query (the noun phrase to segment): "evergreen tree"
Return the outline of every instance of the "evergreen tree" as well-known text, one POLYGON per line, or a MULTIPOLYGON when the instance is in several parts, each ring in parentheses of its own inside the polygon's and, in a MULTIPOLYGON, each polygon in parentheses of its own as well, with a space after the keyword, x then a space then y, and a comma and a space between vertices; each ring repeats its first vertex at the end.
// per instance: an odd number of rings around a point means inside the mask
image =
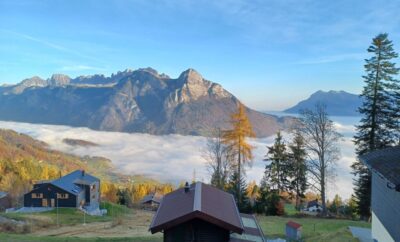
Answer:
POLYGON ((271 147, 267 147, 268 150, 265 161, 271 162, 265 167, 265 178, 268 183, 270 188, 276 190, 278 194, 285 191, 289 188, 289 182, 288 178, 290 174, 290 168, 288 162, 289 157, 286 149, 286 145, 283 141, 283 138, 280 132, 278 132, 274 143, 271 147))
POLYGON ((284 213, 284 205, 277 190, 275 189, 271 189, 269 185, 269 179, 265 174, 263 178, 261 181, 259 189, 259 195, 256 203, 255 210, 256 212, 274 216, 277 215, 283 215, 284 213))
POLYGON ((232 194, 235 198, 236 203, 240 212, 250 212, 251 208, 250 206, 250 202, 246 192, 247 188, 245 180, 242 176, 240 179, 240 182, 238 183, 239 176, 237 172, 238 171, 234 171, 231 176, 227 187, 227 191, 232 194), (238 192, 238 188, 239 186, 239 190, 238 192))
POLYGON ((292 179, 291 180, 290 187, 295 193, 296 206, 295 206, 297 210, 300 210, 300 206, 303 198, 305 198, 305 194, 307 187, 307 168, 306 159, 307 153, 305 147, 305 143, 304 139, 298 131, 294 135, 293 140, 291 145, 289 145, 290 151, 289 156, 291 171, 291 175, 292 179))
POLYGON ((252 151, 254 147, 249 144, 246 139, 249 137, 256 137, 254 132, 250 121, 246 113, 246 109, 243 104, 239 103, 237 112, 232 114, 230 122, 232 126, 232 130, 228 130, 223 133, 223 143, 227 145, 229 150, 237 159, 236 167, 237 167, 236 175, 237 181, 237 200, 240 205, 241 190, 240 185, 242 178, 243 168, 242 166, 246 164, 251 164, 252 158, 253 158, 252 151))
POLYGON ((259 195, 256 201, 255 208, 255 212, 262 214, 265 214, 266 212, 268 197, 270 193, 270 189, 265 177, 265 174, 264 176, 260 183, 259 190, 259 195))
MULTIPOLYGON (((365 84, 363 91, 361 95, 364 101, 362 105, 359 109, 360 114, 362 115, 361 124, 357 126, 357 133, 354 138, 357 154, 362 155, 371 151, 384 148, 398 143, 399 127, 399 110, 400 98, 398 81, 393 77, 398 74, 399 69, 395 67, 393 60, 399 55, 394 51, 392 42, 388 38, 388 34, 380 34, 373 39, 372 44, 367 51, 372 54, 371 58, 366 60, 365 69, 366 75, 363 77, 365 84)), ((357 177, 354 183, 355 187, 355 195, 357 202, 357 209, 362 218, 367 219, 370 215, 371 183, 371 176, 370 171, 358 161, 352 165, 353 173, 357 177)))

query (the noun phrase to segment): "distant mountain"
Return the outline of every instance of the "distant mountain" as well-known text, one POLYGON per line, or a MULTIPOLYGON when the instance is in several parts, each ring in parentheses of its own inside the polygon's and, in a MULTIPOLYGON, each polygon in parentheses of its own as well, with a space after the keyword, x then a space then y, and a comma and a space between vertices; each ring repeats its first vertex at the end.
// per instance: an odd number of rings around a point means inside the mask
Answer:
POLYGON ((362 98, 359 97, 359 95, 353 94, 343 91, 330 91, 326 92, 322 91, 318 91, 313 94, 307 99, 300 102, 296 105, 288 109, 284 110, 284 112, 289 113, 298 113, 303 109, 310 109, 314 108, 315 104, 319 102, 324 103, 327 107, 327 111, 329 115, 340 116, 358 116, 359 114, 357 110, 361 106, 362 102, 362 98))
MULTIPOLYGON (((193 69, 186 70, 178 78, 173 79, 150 68, 134 70, 128 70, 106 77, 102 75, 82 76, 73 79, 65 75, 57 74, 46 80, 36 77, 27 79, 16 85, 0 87, 0 120, 8 120, 35 123, 58 124, 76 126, 84 126, 99 130, 129 132, 142 132, 160 135, 170 133, 197 135, 205 135, 212 129, 218 127, 224 129, 231 127, 228 122, 230 114, 235 111, 239 100, 220 85, 205 79, 193 69)), ((280 118, 247 108, 248 114, 258 138, 268 136, 290 125, 294 118, 287 117, 280 118)))

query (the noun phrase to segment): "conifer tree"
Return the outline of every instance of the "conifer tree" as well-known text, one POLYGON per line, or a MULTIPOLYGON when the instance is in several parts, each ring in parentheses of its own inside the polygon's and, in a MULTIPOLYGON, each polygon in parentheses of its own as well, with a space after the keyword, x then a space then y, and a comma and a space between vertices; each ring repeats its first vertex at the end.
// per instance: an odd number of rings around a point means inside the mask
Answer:
MULTIPOLYGON (((357 133, 354 138, 357 154, 362 155, 371 151, 384 148, 399 143, 399 120, 400 114, 399 109, 400 103, 399 82, 393 77, 398 74, 399 69, 395 67, 393 60, 399 55, 394 51, 392 42, 388 38, 388 34, 380 34, 373 39, 371 46, 366 50, 373 56, 366 60, 365 69, 366 75, 363 76, 365 84, 361 97, 363 97, 363 103, 359 110, 360 114, 362 115, 361 124, 357 126, 357 133)), ((357 210, 361 217, 365 219, 369 218, 370 214, 371 180, 371 175, 369 171, 364 165, 357 161, 352 165, 353 173, 356 177, 354 184, 355 186, 355 195, 357 202, 357 210)))
POLYGON ((250 208, 250 201, 247 195, 247 186, 244 177, 241 177, 238 184, 238 182, 239 176, 237 171, 234 171, 231 176, 227 187, 227 191, 232 194, 235 198, 238 208, 240 212, 249 212, 250 208), (239 190, 238 192, 238 188, 239 186, 239 190))
POLYGON ((231 130, 224 131, 223 136, 223 143, 227 145, 230 152, 236 156, 237 161, 236 165, 237 169, 236 173, 237 183, 237 190, 236 194, 239 205, 241 200, 239 197, 241 196, 240 182, 242 178, 243 170, 243 165, 250 164, 253 158, 252 151, 254 147, 250 145, 247 141, 247 137, 256 137, 254 132, 250 121, 246 113, 246 109, 243 104, 239 103, 237 111, 231 115, 231 119, 230 122, 232 126, 231 130))
POLYGON ((285 191, 289 188, 289 182, 288 178, 290 175, 288 160, 289 157, 286 149, 286 145, 283 140, 283 138, 280 132, 278 132, 274 143, 271 147, 267 147, 268 150, 265 161, 271 162, 265 167, 265 178, 269 184, 270 188, 276 190, 278 194, 285 191))
POLYGON ((291 177, 292 177, 290 185, 291 190, 295 191, 296 209, 300 211, 301 200, 305 197, 305 193, 307 188, 307 168, 306 159, 307 153, 305 147, 305 143, 304 139, 298 131, 294 135, 292 143, 289 146, 290 149, 289 156, 291 171, 291 177))

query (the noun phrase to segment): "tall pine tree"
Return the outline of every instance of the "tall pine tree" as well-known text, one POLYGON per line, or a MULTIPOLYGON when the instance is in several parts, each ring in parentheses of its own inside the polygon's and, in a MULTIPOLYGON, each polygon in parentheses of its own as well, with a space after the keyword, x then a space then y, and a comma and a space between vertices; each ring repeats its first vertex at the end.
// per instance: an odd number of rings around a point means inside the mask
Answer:
MULTIPOLYGON (((366 75, 363 76, 365 84, 361 97, 363 97, 364 103, 359 109, 360 114, 362 115, 361 124, 357 126, 357 132, 354 138, 357 154, 362 155, 371 151, 384 148, 398 143, 399 121, 398 123, 400 98, 398 81, 393 77, 398 74, 399 69, 395 67, 393 60, 399 55, 394 51, 392 42, 388 38, 388 34, 380 34, 373 39, 372 44, 367 50, 373 56, 366 60, 365 69, 366 75)), ((352 165, 353 173, 356 177, 354 184, 355 186, 355 195, 357 202, 357 209, 360 216, 365 219, 370 216, 371 186, 371 175, 368 169, 358 161, 352 165)))
POLYGON ((305 143, 304 139, 298 131, 294 135, 292 142, 289 146, 290 151, 289 156, 291 171, 291 177, 290 190, 295 191, 296 205, 296 209, 300 211, 300 207, 302 200, 305 196, 305 192, 307 188, 307 167, 306 160, 307 152, 305 147, 305 143))
POLYGON ((267 161, 271 162, 265 167, 265 178, 266 178, 270 188, 276 190, 278 194, 285 191, 289 188, 289 181, 288 179, 290 175, 288 160, 288 155, 286 145, 283 140, 283 138, 280 132, 278 132, 273 145, 268 147, 268 151, 266 157, 263 161, 267 161))
POLYGON ((227 191, 233 195, 236 201, 239 211, 245 213, 250 212, 251 207, 249 198, 247 195, 247 187, 246 182, 243 176, 239 178, 238 172, 234 171, 231 176, 228 184, 227 185, 227 191), (239 184, 238 182, 239 179, 239 184), (239 187, 239 192, 238 190, 239 187))

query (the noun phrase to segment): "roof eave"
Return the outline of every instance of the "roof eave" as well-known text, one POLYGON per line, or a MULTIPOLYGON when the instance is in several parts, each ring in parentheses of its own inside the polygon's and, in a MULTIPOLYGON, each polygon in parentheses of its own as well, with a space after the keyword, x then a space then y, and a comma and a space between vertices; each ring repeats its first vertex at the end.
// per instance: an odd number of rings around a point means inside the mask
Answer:
POLYGON ((372 172, 376 173, 377 175, 386 181, 386 182, 394 185, 394 190, 397 190, 395 191, 400 192, 400 184, 396 184, 391 181, 388 179, 387 179, 385 175, 384 175, 376 169, 371 166, 368 162, 363 156, 359 156, 358 159, 360 161, 372 172))
POLYGON ((200 211, 194 211, 192 212, 180 217, 178 217, 170 221, 165 222, 156 226, 149 227, 152 234, 163 231, 167 230, 180 224, 183 223, 187 222, 193 219, 200 219, 207 222, 211 223, 217 226, 225 229, 235 233, 242 234, 244 230, 243 225, 241 221, 241 218, 240 220, 242 227, 238 227, 232 224, 227 223, 221 220, 214 217, 208 215, 200 211))

